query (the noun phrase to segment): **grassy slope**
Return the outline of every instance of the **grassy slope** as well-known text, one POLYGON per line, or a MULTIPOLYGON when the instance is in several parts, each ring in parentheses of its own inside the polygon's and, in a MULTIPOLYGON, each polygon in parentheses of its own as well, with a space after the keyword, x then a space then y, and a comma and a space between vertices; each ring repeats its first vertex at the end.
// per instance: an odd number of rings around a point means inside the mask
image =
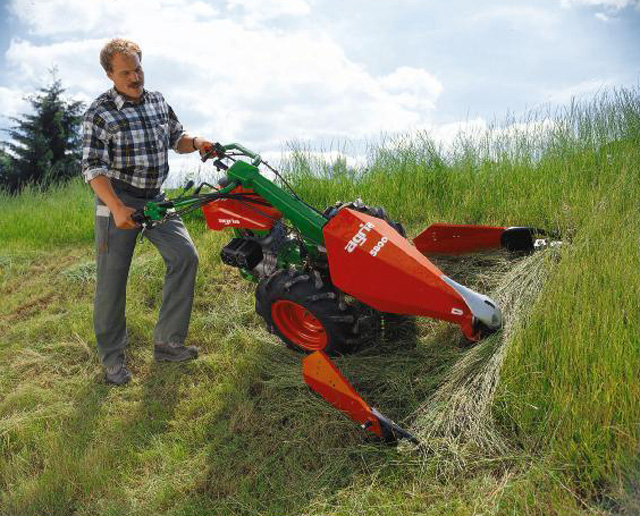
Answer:
MULTIPOLYGON (((133 384, 125 389, 111 389, 100 383, 91 324, 91 302, 93 288, 91 198, 86 187, 76 183, 42 196, 33 191, 18 198, 0 197, 0 437, 0 514, 448 514, 586 514, 637 509, 640 391, 637 373, 640 369, 638 256, 640 173, 640 101, 635 91, 572 108, 557 118, 552 135, 494 131, 488 140, 462 140, 448 160, 421 134, 410 140, 372 149, 368 172, 359 176, 335 167, 323 177, 306 155, 292 160, 292 180, 303 197, 319 207, 360 196, 369 204, 380 204, 414 231, 432 221, 537 225, 558 230, 569 240, 527 322, 510 343, 493 412, 507 446, 500 454, 471 450, 438 449, 428 456, 371 445, 352 424, 308 392, 300 378, 299 361, 265 332, 253 310, 252 287, 219 263, 218 252, 228 235, 206 232, 198 219, 188 222, 202 258, 190 339, 201 347, 202 358, 193 364, 160 366, 152 363, 149 340, 159 305, 163 273, 162 261, 148 243, 138 247, 129 285, 128 317, 133 384)), ((453 367, 470 352, 456 346, 456 334, 445 325, 420 321, 416 335, 341 359, 339 364, 364 395, 395 419, 409 418, 444 383, 453 367)))

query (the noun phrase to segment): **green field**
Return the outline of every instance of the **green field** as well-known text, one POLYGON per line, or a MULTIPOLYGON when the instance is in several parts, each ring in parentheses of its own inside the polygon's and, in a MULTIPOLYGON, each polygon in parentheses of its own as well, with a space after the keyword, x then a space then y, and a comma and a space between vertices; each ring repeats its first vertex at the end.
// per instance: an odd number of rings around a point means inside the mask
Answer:
POLYGON ((474 347, 465 347, 456 327, 426 319, 402 326, 394 337, 336 361, 365 399, 421 437, 425 449, 383 446, 368 439, 358 427, 308 390, 301 377, 300 358, 267 333, 254 310, 253 285, 220 262, 219 251, 231 235, 207 231, 200 216, 186 220, 201 256, 189 343, 200 346, 200 359, 190 364, 156 364, 152 358, 152 331, 160 304, 164 270, 162 259, 148 242, 137 247, 129 282, 127 317, 129 334, 128 360, 134 379, 126 388, 112 388, 103 383, 92 328, 92 301, 94 285, 92 194, 80 180, 49 191, 27 190, 17 197, 0 196, 0 515, 349 515, 638 514, 640 510, 640 219, 640 90, 617 90, 552 113, 535 112, 516 124, 497 124, 484 134, 460 134, 452 146, 439 146, 426 132, 391 138, 370 147, 366 163, 354 170, 343 160, 327 163, 298 147, 281 167, 299 195, 318 208, 360 197, 368 204, 384 206, 393 218, 403 222, 412 236, 432 222, 537 226, 561 233, 564 245, 522 258, 499 253, 436 262, 448 275, 497 298, 506 313, 506 328, 474 347))

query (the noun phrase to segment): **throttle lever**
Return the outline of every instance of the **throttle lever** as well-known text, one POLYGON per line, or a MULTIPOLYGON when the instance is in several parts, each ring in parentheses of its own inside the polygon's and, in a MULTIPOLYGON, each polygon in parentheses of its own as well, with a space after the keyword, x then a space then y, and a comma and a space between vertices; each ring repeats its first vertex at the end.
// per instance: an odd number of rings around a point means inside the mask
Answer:
POLYGON ((223 158, 225 154, 225 149, 218 141, 211 146, 212 147, 201 156, 202 163, 206 161, 210 158, 216 156, 223 158))

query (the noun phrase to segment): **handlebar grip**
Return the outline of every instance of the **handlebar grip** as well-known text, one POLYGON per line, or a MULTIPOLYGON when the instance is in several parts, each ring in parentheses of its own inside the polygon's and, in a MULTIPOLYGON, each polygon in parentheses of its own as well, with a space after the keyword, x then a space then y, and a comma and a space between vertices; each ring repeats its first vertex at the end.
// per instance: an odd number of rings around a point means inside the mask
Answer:
POLYGON ((138 224, 143 225, 148 222, 149 222, 149 219, 145 216, 144 212, 144 208, 142 208, 137 210, 131 215, 131 219, 138 224))
POLYGON ((206 151, 201 157, 202 162, 206 162, 209 159, 216 156, 220 157, 224 157, 225 149, 219 142, 215 142, 212 146, 210 150, 206 151))
POLYGON ((216 155, 215 149, 214 151, 213 149, 211 150, 206 152, 205 154, 201 155, 201 161, 204 162, 205 162, 212 157, 216 155))

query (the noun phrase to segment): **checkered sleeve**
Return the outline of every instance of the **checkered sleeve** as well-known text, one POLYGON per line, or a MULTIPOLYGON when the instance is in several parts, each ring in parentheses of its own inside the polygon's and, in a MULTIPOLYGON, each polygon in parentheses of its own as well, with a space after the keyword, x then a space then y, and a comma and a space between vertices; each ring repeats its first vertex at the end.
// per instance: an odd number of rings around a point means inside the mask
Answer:
POLYGON ((105 122, 97 113, 90 110, 84 115, 83 128, 83 137, 82 174, 85 182, 88 183, 97 176, 102 175, 106 175, 111 161, 108 148, 108 135, 105 122))
POLYGON ((183 135, 185 134, 184 128, 178 119, 174 111, 170 105, 168 105, 169 131, 170 135, 169 140, 170 147, 177 152, 178 143, 183 135))

